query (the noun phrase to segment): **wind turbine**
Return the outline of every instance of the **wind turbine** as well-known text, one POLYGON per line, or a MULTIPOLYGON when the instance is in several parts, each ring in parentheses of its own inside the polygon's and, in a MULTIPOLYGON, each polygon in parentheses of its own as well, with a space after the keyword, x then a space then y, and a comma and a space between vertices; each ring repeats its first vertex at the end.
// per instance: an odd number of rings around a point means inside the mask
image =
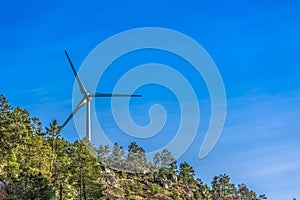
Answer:
POLYGON ((83 94, 83 98, 82 99, 70 115, 64 123, 62 127, 64 127, 72 118, 79 110, 79 109, 85 105, 86 105, 86 136, 91 142, 91 121, 90 104, 91 100, 95 97, 142 97, 142 95, 128 94, 120 94, 100 93, 89 93, 84 86, 76 71, 72 62, 66 50, 65 53, 69 62, 73 72, 79 85, 81 93, 83 94))

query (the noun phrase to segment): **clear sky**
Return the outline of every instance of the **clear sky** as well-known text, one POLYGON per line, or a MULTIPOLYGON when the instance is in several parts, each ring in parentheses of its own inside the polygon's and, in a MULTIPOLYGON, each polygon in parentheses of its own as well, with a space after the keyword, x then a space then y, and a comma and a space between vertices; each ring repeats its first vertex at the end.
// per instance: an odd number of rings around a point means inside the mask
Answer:
MULTIPOLYGON (((54 1, 25 1, 3 0, 0 3, 0 93, 4 94, 13 106, 21 106, 29 110, 33 116, 37 116, 46 125, 56 118, 61 124, 72 111, 72 93, 74 78, 64 54, 64 49, 68 51, 77 68, 92 49, 102 41, 113 35, 129 29, 141 27, 164 27, 179 31, 193 38, 205 48, 217 65, 224 81, 227 97, 227 117, 223 132, 216 146, 208 156, 201 160, 198 157, 199 148, 203 140, 203 131, 209 119, 209 110, 208 96, 204 83, 200 81, 196 89, 203 114, 199 132, 190 148, 179 160, 190 162, 204 182, 209 183, 214 175, 225 173, 230 175, 234 183, 244 182, 258 193, 264 193, 272 200, 300 198, 300 124, 298 119, 300 115, 300 1, 294 1, 180 1, 54 1)), ((178 106, 174 97, 165 89, 146 86, 138 91, 146 96, 135 103, 141 108, 132 110, 133 117, 137 123, 148 124, 147 109, 151 103, 162 103, 171 114, 167 124, 167 131, 161 133, 161 143, 166 142, 178 126, 178 106)), ((176 58, 161 52, 152 51, 150 57, 137 53, 119 61, 128 64, 143 61, 147 62, 151 60, 166 62, 170 65, 182 62, 176 58)), ((116 139, 122 145, 127 146, 131 139, 124 137, 120 140, 117 129, 109 120, 109 111, 104 109, 108 101, 96 99, 96 110, 102 108, 97 117, 103 121, 108 120, 106 128, 112 132, 112 140, 116 139)), ((112 88, 115 79, 120 75, 112 70, 107 76, 105 86, 98 85, 98 89, 108 90, 112 88)), ((62 132, 62 136, 72 141, 78 137, 72 121, 62 132)), ((138 142, 146 149, 156 148, 153 142, 142 140, 138 142)), ((190 80, 198 80, 185 66, 182 74, 193 76, 190 80)))

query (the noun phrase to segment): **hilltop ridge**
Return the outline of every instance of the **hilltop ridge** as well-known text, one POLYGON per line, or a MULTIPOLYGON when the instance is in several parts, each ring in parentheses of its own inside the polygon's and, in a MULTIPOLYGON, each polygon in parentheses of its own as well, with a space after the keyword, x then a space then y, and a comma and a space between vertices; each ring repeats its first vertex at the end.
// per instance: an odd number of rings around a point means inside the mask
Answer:
POLYGON ((86 138, 72 143, 60 137, 61 126, 54 120, 49 126, 44 128, 38 118, 30 116, 28 111, 19 107, 15 108, 10 105, 5 97, 1 94, 0 101, 0 179, 6 186, 1 188, 6 200, 36 200, 41 199, 45 200, 56 199, 63 200, 130 199, 173 199, 177 200, 184 199, 215 200, 255 200, 266 199, 265 195, 258 195, 244 184, 236 185, 230 182, 230 177, 225 174, 213 177, 210 185, 203 183, 200 179, 195 177, 195 170, 186 162, 178 164, 167 149, 156 154, 151 162, 146 159, 144 149, 134 142, 130 143, 127 150, 115 143, 111 150, 109 146, 102 146, 95 148, 86 138))

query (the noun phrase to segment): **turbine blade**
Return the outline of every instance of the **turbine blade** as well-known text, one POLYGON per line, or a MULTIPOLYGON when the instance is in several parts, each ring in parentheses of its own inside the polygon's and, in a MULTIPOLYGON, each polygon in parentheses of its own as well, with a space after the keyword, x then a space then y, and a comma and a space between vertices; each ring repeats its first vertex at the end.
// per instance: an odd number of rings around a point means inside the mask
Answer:
POLYGON ((87 93, 87 91, 84 86, 78 75, 72 62, 66 50, 65 53, 69 62, 73 72, 79 85, 81 91, 85 96, 87 93))
POLYGON ((67 119, 62 126, 63 127, 67 124, 78 111, 81 107, 87 103, 86 99, 84 97, 81 101, 70 115, 67 119))
POLYGON ((90 94, 91 97, 142 97, 142 95, 130 94, 118 94, 102 93, 93 93, 95 94, 90 94))

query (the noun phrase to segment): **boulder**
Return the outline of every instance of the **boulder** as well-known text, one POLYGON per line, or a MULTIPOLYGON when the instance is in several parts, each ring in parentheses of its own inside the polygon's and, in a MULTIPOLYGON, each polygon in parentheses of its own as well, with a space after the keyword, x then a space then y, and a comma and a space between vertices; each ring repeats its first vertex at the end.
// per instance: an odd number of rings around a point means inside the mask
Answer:
POLYGON ((168 180, 174 183, 177 183, 177 176, 175 174, 169 173, 169 175, 168 173, 166 177, 167 179, 168 180))

